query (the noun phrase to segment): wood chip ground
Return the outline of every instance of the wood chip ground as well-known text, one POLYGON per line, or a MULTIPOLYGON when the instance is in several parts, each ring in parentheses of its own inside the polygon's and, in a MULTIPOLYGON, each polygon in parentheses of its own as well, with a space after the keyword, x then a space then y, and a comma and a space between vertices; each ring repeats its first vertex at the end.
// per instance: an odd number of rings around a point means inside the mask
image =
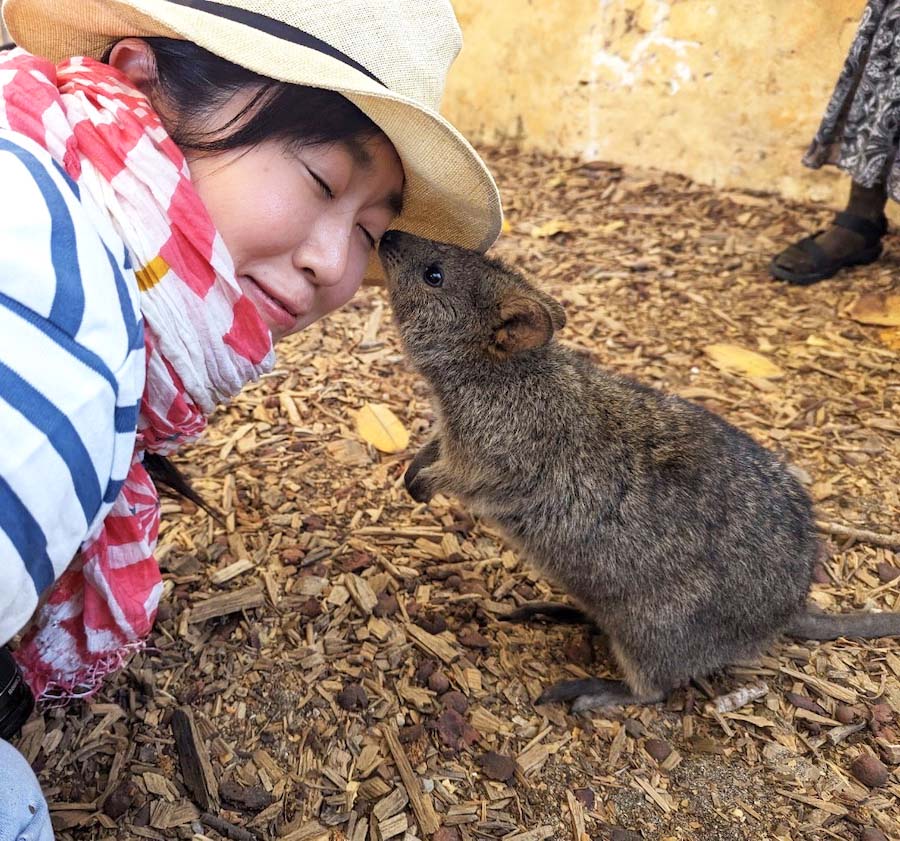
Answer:
MULTIPOLYGON (((91 700, 33 718, 18 743, 41 777, 59 839, 205 839, 514 841, 804 839, 900 838, 900 647, 896 641, 779 644, 757 663, 741 664, 658 707, 576 716, 531 702, 549 682, 610 669, 604 647, 583 628, 503 625, 495 617, 527 600, 563 598, 451 498, 417 506, 403 491, 402 472, 432 421, 425 388, 402 359, 383 290, 368 287, 343 311, 283 343, 276 370, 215 415, 205 438, 178 459, 201 493, 225 513, 226 529, 187 503, 165 499, 159 554, 166 589, 151 644, 91 700), (385 457, 357 436, 353 415, 366 402, 388 405, 413 435, 407 451, 385 457), (709 698, 735 693, 716 707, 709 698)), ((847 311, 859 293, 897 291, 900 240, 889 234, 883 260, 808 289, 770 282, 765 265, 782 245, 827 223, 829 210, 785 203, 773 195, 711 189, 668 174, 496 149, 486 151, 505 198, 509 228, 495 250, 564 301, 570 320, 561 337, 600 364, 707 405, 790 459, 816 500, 821 520, 850 528, 827 536, 813 597, 824 609, 900 609, 900 547, 860 542, 858 530, 895 533, 900 519, 900 340, 895 330, 854 323, 847 311), (703 348, 712 343, 736 344, 764 355, 786 372, 780 379, 749 379, 714 368, 703 348)))

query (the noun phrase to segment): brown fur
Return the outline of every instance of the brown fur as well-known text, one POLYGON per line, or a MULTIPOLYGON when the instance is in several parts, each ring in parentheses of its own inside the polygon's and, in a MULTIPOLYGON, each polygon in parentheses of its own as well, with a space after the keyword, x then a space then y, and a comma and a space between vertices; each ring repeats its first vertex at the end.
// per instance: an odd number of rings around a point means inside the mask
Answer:
POLYGON ((478 513, 496 522, 521 552, 569 593, 607 636, 627 683, 595 679, 563 683, 545 693, 541 700, 577 699, 578 707, 661 699, 674 687, 734 661, 758 654, 778 633, 792 631, 819 638, 838 635, 900 635, 900 614, 811 615, 805 603, 818 550, 810 499, 782 462, 750 437, 703 407, 604 371, 559 344, 553 336, 566 320, 559 304, 502 263, 473 252, 391 231, 379 246, 394 313, 408 357, 431 385, 438 420, 433 437, 407 468, 406 485, 414 498, 425 501, 438 491, 455 495, 478 513))

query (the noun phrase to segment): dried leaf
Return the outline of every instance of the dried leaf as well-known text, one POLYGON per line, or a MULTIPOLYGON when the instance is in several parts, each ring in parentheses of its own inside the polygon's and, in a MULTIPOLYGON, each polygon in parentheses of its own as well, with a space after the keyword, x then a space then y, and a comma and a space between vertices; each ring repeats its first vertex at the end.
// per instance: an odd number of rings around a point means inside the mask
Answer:
POLYGON ((850 308, 849 313, 850 317, 859 322, 865 324, 895 327, 900 325, 900 294, 880 292, 862 294, 850 308))
POLYGON ((562 233, 566 233, 572 230, 573 226, 571 222, 563 219, 553 219, 541 225, 534 227, 531 232, 531 237, 540 238, 550 237, 562 233))
POLYGON ((386 406, 382 404, 366 403, 359 411, 356 416, 357 429, 361 437, 383 453, 395 453, 403 451, 409 443, 409 433, 396 415, 386 406))
POLYGON ((828 480, 822 480, 816 482, 811 486, 810 491, 812 497, 815 502, 820 502, 835 495, 835 488, 832 482, 828 480))
POLYGON ((900 434, 900 424, 888 419, 880 418, 874 418, 867 422, 867 426, 896 434, 900 434))
POLYGON ((484 775, 490 779, 497 781, 508 781, 514 776, 516 765, 516 761, 514 757, 494 751, 489 751, 483 755, 479 759, 484 775))
POLYGON ((710 358, 713 364, 721 370, 744 376, 756 378, 776 378, 783 375, 783 370, 762 355, 737 345, 725 344, 713 344, 705 347, 704 351, 710 358))
POLYGON ((701 400, 708 399, 731 403, 735 402, 724 396, 720 390, 701 387, 685 387, 677 390, 677 394, 684 399, 695 400, 701 400))
POLYGON ((895 328, 890 328, 879 331, 879 338, 883 344, 892 349, 900 352, 900 327, 895 328))
POLYGON ((327 452, 337 461, 342 464, 356 466, 363 466, 369 464, 372 460, 369 454, 370 451, 358 441, 346 439, 340 439, 330 442, 326 446, 327 452))

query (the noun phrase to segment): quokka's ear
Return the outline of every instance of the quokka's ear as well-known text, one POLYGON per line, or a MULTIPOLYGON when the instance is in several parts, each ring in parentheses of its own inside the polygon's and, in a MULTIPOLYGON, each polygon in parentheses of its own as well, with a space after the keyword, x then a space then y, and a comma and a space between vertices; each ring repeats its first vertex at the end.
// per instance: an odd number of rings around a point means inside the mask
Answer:
POLYGON ((539 292, 541 299, 546 305, 549 311, 554 331, 559 331, 566 325, 566 316, 565 311, 561 304, 555 299, 545 293, 539 292))
POLYGON ((499 324, 494 333, 494 345, 496 350, 503 355, 510 355, 523 351, 540 347, 550 341, 555 329, 565 323, 565 317, 561 307, 550 298, 555 307, 549 306, 543 295, 535 297, 514 293, 504 298, 499 307, 499 324))

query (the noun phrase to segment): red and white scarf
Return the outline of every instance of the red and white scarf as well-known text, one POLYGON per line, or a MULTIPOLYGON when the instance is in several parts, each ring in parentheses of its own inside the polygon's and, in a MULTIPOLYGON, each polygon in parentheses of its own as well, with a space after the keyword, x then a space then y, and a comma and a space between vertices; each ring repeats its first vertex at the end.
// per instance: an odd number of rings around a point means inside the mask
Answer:
POLYGON ((153 555, 159 528, 159 496, 139 458, 143 450, 166 454, 198 436, 206 425, 205 415, 272 367, 274 358, 270 333, 235 281, 233 263, 193 185, 184 156, 166 132, 147 99, 118 70, 89 58, 74 58, 57 66, 18 49, 0 58, 0 90, 9 127, 42 145, 78 185, 83 202, 109 221, 124 242, 133 266, 145 325, 147 378, 139 415, 136 451, 127 479, 99 533, 87 542, 39 609, 16 654, 32 689, 39 698, 89 696, 104 675, 122 666, 131 651, 141 648, 151 629, 162 589, 160 572, 153 555))

